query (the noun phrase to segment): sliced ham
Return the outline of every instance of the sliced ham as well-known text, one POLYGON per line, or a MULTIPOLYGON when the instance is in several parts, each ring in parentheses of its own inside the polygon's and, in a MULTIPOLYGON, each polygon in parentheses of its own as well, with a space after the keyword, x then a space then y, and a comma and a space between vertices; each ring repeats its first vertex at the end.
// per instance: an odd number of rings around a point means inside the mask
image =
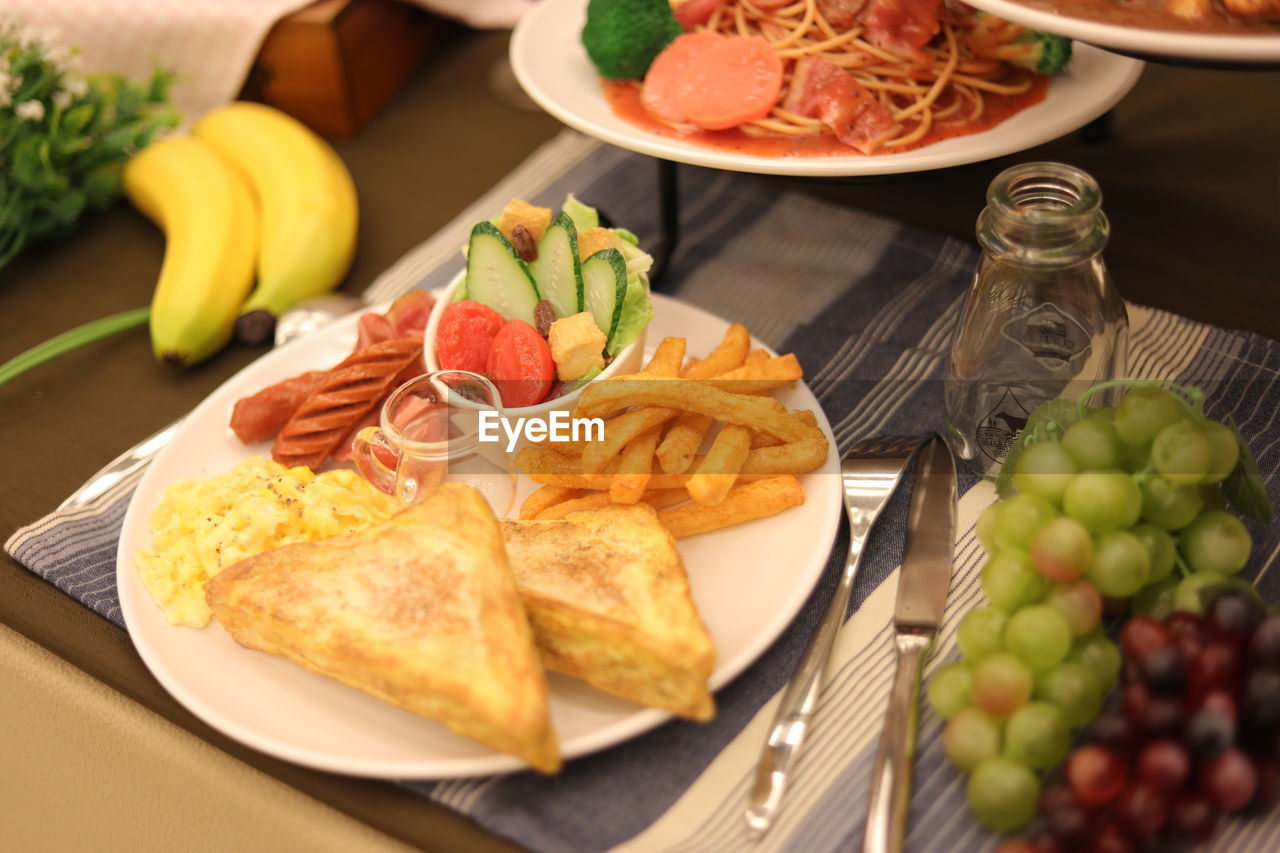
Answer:
POLYGON ((395 339, 394 328, 389 320, 382 314, 369 312, 360 316, 357 322, 357 342, 354 349, 359 350, 380 342, 395 339))
POLYGON ((428 320, 435 303, 435 298, 425 291, 414 289, 395 300, 386 312, 386 316, 392 327, 392 338, 423 337, 428 320))
POLYGON ((823 19, 835 29, 840 30, 847 30, 855 24, 858 15, 866 4, 867 0, 817 0, 816 6, 823 19))
POLYGON ((707 23, 718 8, 724 6, 725 0, 687 0, 679 5, 672 8, 672 14, 685 31, 691 31, 707 23))
POLYGON ((913 52, 923 47, 940 31, 939 12, 940 0, 870 0, 870 5, 862 20, 867 41, 879 47, 913 52))
POLYGON ((796 62, 789 90, 782 104, 783 109, 810 118, 819 118, 822 103, 820 93, 827 87, 843 78, 851 79, 847 73, 830 61, 814 56, 804 56, 796 62))
POLYGON ((790 90, 783 104, 783 108, 801 115, 818 119, 831 130, 841 142, 865 154, 873 154, 890 138, 902 129, 884 106, 849 74, 827 60, 809 55, 797 61, 790 90))

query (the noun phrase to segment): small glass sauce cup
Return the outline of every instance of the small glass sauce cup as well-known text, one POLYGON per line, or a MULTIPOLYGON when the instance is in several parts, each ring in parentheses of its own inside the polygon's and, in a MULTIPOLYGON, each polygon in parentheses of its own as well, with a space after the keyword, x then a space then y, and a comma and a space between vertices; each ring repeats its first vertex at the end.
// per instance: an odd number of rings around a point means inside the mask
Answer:
POLYGON ((499 517, 511 512, 515 496, 515 472, 513 462, 499 444, 483 445, 479 442, 479 416, 482 411, 502 412, 500 393, 486 377, 463 370, 442 370, 426 373, 403 384, 387 398, 380 411, 380 425, 362 428, 352 440, 352 457, 363 476, 381 490, 407 505, 422 500, 444 481, 467 483, 481 492, 499 517))

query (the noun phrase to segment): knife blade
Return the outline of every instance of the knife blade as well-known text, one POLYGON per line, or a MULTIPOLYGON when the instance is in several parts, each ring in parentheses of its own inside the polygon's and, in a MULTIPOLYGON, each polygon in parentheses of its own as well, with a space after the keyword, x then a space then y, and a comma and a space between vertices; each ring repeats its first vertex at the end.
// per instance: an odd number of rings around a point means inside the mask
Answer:
POLYGON ((956 507, 956 476, 951 454, 944 441, 935 437, 923 450, 915 478, 908 517, 905 545, 894 614, 895 628, 937 629, 941 621, 950 583, 956 507))
POLYGON ((897 663, 883 730, 873 767, 863 848, 866 853, 899 853, 905 840, 918 719, 921 675, 942 617, 950 584, 956 508, 956 474, 949 448, 937 435, 920 453, 911 497, 903 562, 900 569, 894 615, 894 639, 897 663))

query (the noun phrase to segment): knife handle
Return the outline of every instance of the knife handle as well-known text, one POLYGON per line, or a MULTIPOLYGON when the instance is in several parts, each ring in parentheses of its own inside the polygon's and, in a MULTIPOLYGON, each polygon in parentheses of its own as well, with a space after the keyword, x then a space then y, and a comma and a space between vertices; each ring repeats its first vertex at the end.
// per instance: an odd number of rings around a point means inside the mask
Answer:
POLYGON ((864 853, 897 853, 902 850, 906 832, 919 710, 919 691, 923 665, 928 656, 934 634, 899 630, 895 637, 897 661, 884 727, 872 770, 871 787, 863 848, 864 853))

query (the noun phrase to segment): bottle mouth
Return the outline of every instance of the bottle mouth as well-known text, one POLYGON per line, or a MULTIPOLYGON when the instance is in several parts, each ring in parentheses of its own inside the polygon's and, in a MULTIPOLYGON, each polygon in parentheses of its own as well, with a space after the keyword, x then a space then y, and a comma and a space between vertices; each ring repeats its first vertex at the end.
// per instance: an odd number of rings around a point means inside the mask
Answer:
POLYGON ((1052 162, 1032 162, 1014 166, 1000 173, 988 187, 987 206, 979 220, 979 239, 990 251, 1023 253, 1052 252, 1039 260, 1058 260, 1058 251, 1073 247, 1078 251, 1096 252, 1102 248, 1109 234, 1109 224, 1101 209, 1102 193, 1096 181, 1086 172, 1067 164, 1052 162))
POLYGON ((1098 184, 1090 175, 1070 165, 1051 162, 1021 164, 1005 170, 994 179, 988 189, 988 204, 998 213, 1014 217, 1047 222, 1061 222, 1069 219, 1095 216, 1101 207, 1102 195, 1098 184))

